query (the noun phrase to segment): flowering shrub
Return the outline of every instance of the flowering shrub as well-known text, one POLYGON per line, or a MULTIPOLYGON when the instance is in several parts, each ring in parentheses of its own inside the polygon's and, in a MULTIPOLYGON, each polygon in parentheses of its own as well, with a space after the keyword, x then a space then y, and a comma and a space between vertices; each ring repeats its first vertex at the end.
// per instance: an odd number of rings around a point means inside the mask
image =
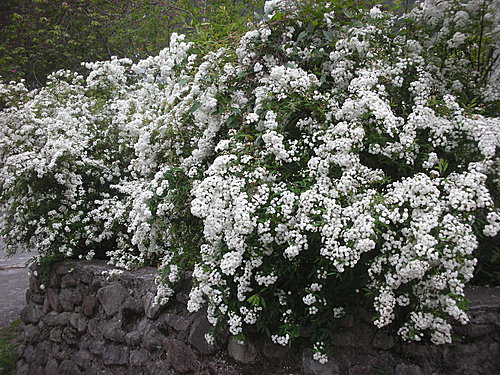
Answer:
POLYGON ((20 85, 1 90, 19 97, 2 116, 0 149, 3 186, 1 199, 6 208, 2 229, 12 250, 18 242, 38 246, 42 255, 93 256, 94 249, 104 249, 115 264, 124 268, 151 262, 160 265, 158 303, 167 302, 184 270, 192 270, 193 284, 187 308, 193 312, 207 305, 209 321, 216 326, 227 322, 231 334, 241 336, 253 329, 266 333, 278 344, 287 346, 303 327, 312 326, 315 358, 324 363, 329 345, 336 343, 331 321, 349 312, 363 294, 373 304, 378 328, 395 322, 398 334, 405 340, 420 340, 426 332, 435 344, 451 343, 451 321, 466 323, 464 288, 473 275, 479 236, 495 237, 500 228, 498 202, 500 126, 498 116, 498 15, 492 3, 477 0, 428 2, 399 17, 375 7, 347 12, 344 1, 267 1, 264 22, 244 36, 235 51, 222 49, 203 57, 190 53, 192 46, 175 34, 168 49, 135 64, 126 59, 90 64, 88 78, 59 72, 45 89, 27 94, 20 85))
POLYGON ((27 94, 26 101, 6 110, 2 119, 2 164, 3 184, 2 197, 7 209, 4 231, 9 233, 8 246, 14 250, 17 242, 36 246, 43 255, 54 252, 63 253, 67 256, 82 255, 91 256, 97 244, 102 244, 105 250, 119 249, 113 257, 130 263, 134 259, 141 261, 149 253, 157 252, 154 245, 144 245, 147 217, 141 216, 142 203, 152 198, 144 191, 153 186, 169 169, 168 162, 173 159, 167 152, 182 152, 181 133, 173 130, 177 124, 169 121, 168 117, 182 114, 180 110, 165 114, 165 107, 171 106, 176 94, 187 90, 178 83, 183 79, 192 80, 194 56, 188 61, 187 49, 191 46, 183 42, 181 37, 173 37, 169 48, 157 56, 135 64, 126 59, 88 64, 90 73, 86 79, 68 72, 58 72, 44 89, 27 94), (177 81, 176 85, 165 87, 169 81, 177 81))

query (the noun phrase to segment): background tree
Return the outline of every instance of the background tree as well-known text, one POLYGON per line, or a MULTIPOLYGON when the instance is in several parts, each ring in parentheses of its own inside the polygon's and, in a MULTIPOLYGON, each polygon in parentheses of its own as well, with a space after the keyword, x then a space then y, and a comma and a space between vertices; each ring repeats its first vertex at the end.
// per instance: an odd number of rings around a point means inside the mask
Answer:
POLYGON ((238 0, 214 0, 209 2, 201 0, 11 0, 4 0, 0 6, 0 21, 3 26, 0 32, 0 75, 4 81, 25 79, 29 87, 39 87, 45 83, 47 75, 56 70, 62 69, 81 70, 81 62, 88 61, 105 60, 115 56, 137 59, 156 54, 167 45, 171 33, 176 30, 187 33, 191 39, 200 39, 200 48, 208 49, 230 41, 245 28, 254 15, 253 10, 262 8, 263 0, 242 1, 238 0))

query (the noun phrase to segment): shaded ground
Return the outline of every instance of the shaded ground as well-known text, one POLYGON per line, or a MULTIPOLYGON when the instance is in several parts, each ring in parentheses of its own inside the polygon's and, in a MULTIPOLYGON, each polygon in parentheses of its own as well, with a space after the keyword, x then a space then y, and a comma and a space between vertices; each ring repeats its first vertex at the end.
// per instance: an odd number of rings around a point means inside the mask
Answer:
MULTIPOLYGON (((34 253, 25 253, 17 254, 12 257, 7 258, 5 252, 0 250, 0 327, 4 327, 19 317, 19 313, 26 304, 25 294, 29 285, 28 270, 25 265, 27 261, 35 255, 34 253)), ((4 246, 0 238, 0 249, 4 246)))

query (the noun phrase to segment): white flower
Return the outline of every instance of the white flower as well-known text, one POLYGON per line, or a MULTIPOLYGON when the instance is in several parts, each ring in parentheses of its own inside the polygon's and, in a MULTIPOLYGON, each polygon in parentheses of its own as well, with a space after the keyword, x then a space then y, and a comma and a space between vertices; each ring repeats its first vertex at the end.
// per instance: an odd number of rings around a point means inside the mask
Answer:
POLYGON ((376 6, 375 6, 371 8, 369 12, 370 16, 370 17, 375 18, 379 18, 383 16, 382 13, 382 11, 376 6))
POLYGON ((278 335, 271 335, 271 338, 273 342, 279 345, 283 346, 287 346, 289 342, 290 338, 289 334, 286 334, 282 336, 278 335))

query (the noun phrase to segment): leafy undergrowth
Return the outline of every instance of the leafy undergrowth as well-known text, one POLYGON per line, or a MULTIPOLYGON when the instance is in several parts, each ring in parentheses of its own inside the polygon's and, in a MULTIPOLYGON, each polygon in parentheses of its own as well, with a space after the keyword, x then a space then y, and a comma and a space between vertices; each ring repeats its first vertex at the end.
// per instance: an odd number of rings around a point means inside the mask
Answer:
POLYGON ((17 356, 15 340, 17 336, 21 322, 19 319, 14 321, 8 325, 4 327, 0 328, 0 375, 11 375, 15 374, 15 369, 17 356))

